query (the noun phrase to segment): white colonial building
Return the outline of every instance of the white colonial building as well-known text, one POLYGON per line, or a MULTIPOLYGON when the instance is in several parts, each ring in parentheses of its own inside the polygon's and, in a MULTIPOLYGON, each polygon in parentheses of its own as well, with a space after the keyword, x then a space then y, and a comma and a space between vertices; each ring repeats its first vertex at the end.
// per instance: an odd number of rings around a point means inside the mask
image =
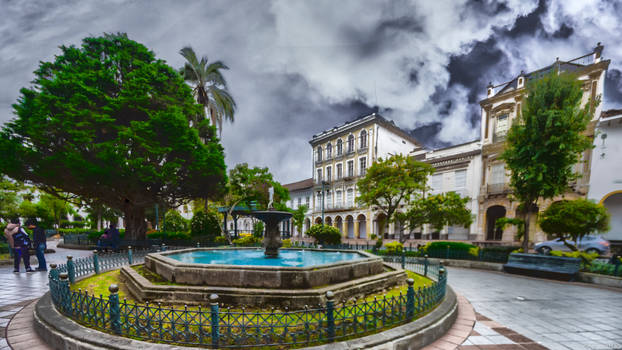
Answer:
POLYGON ((590 182, 589 187, 588 198, 605 205, 611 216, 610 224, 612 229, 607 233, 603 234, 603 237, 611 241, 618 241, 622 244, 622 110, 611 110, 601 113, 596 127, 592 157, 590 182))

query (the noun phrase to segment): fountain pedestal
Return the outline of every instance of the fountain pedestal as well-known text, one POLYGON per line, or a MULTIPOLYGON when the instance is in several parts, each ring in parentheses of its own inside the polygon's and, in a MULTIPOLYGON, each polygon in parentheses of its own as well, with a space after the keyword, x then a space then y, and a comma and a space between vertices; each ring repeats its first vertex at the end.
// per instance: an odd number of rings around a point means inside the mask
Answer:
POLYGON ((281 211, 270 210, 266 211, 255 211, 249 214, 264 222, 265 226, 265 236, 263 241, 264 253, 267 258, 274 258, 278 257, 278 251, 282 244, 278 224, 285 219, 289 219, 292 215, 291 213, 281 211))

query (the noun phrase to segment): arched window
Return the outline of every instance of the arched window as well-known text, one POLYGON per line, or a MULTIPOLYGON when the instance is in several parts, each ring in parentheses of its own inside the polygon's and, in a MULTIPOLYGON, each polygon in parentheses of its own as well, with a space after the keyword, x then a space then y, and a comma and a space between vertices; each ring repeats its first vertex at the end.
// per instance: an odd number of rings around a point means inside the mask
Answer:
POLYGON ((353 135, 349 135, 348 140, 347 153, 355 152, 354 151, 354 137, 353 135))
POLYGON ((321 146, 318 146, 316 151, 317 155, 317 161, 322 161, 322 150, 321 146))
POLYGON ((342 155, 342 141, 340 138, 337 142, 337 154, 338 156, 342 155))
POLYGON ((326 148, 326 157, 327 159, 331 159, 332 155, 332 147, 331 143, 328 143, 327 147, 326 148))
POLYGON ((360 148, 363 149, 367 148, 367 133, 364 129, 360 134, 360 148))

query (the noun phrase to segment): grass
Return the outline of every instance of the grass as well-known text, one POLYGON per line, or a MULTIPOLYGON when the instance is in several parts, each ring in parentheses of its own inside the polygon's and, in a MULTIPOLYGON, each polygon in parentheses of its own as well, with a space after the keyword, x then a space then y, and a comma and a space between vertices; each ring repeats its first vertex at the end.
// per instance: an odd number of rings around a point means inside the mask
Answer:
POLYGON ((120 270, 114 270, 80 280, 71 286, 71 289, 75 291, 79 290, 88 292, 88 294, 97 296, 101 295, 106 297, 110 294, 108 289, 111 284, 116 284, 119 286, 119 290, 118 294, 120 299, 126 298, 133 301, 133 298, 129 297, 129 294, 125 285, 120 279, 120 270))
POLYGON ((11 257, 9 253, 2 253, 4 254, 0 254, 0 260, 11 260, 11 257))

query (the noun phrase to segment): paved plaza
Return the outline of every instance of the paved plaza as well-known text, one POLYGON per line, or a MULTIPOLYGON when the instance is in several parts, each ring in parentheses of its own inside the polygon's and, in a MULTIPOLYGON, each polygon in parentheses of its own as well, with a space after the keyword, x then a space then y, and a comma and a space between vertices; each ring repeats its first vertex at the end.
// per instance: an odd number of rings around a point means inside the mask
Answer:
MULTIPOLYGON (((561 349, 622 349, 622 291, 614 289, 595 287, 580 283, 560 282, 495 272, 449 267, 448 283, 458 292, 469 300, 477 313, 552 350, 561 349)), ((467 345, 501 344, 488 339, 487 335, 495 337, 490 328, 479 322, 473 330, 480 334, 468 338, 463 348, 470 349, 467 345)), ((488 350, 494 347, 480 347, 488 350)))

